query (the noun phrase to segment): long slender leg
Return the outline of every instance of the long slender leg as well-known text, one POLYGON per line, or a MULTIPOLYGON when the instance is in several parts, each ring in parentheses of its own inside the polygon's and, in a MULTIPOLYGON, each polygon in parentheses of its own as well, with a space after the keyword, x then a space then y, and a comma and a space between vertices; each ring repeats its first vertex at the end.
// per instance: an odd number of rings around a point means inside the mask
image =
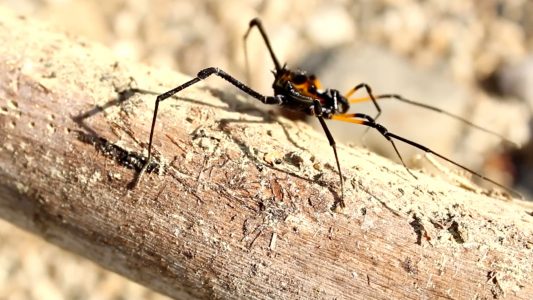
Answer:
POLYGON ((323 118, 319 116, 317 117, 325 133, 331 147, 332 147, 334 154, 340 178, 341 194, 341 199, 340 203, 341 207, 345 207, 344 200, 344 181, 339 161, 336 147, 336 143, 323 118))
MULTIPOLYGON (((349 99, 354 93, 362 88, 364 88, 365 89, 368 96, 364 98, 354 99, 357 100, 365 99, 365 101, 371 100, 375 107, 377 111, 377 114, 373 117, 376 121, 380 116, 382 112, 381 108, 377 102, 376 99, 373 94, 371 88, 368 84, 364 83, 360 83, 353 88, 347 93, 346 92, 345 98, 349 99)), ((364 145, 365 138, 370 128, 367 128, 364 132, 362 137, 360 138, 362 139, 364 145)), ((355 103, 353 98, 349 103, 355 103)))
POLYGON ((266 104, 282 104, 282 98, 262 95, 244 84, 219 68, 211 67, 199 71, 196 77, 162 94, 158 95, 156 99, 152 123, 150 132, 148 148, 148 156, 145 164, 139 175, 135 181, 134 186, 138 184, 142 175, 146 170, 151 161, 153 138, 158 110, 160 102, 193 85, 205 79, 211 75, 216 75, 220 77, 254 98, 266 104))
POLYGON ((416 179, 417 178, 409 169, 406 165, 393 140, 389 137, 387 129, 381 125, 376 123, 374 119, 368 115, 356 113, 356 114, 335 115, 331 117, 333 120, 337 120, 359 124, 368 126, 368 128, 374 128, 378 130, 391 144, 402 164, 405 167, 406 171, 416 179))
POLYGON ((353 88, 344 95, 347 100, 348 98, 349 103, 354 103, 365 102, 369 100, 371 100, 375 107, 377 111, 377 113, 375 117, 374 116, 374 120, 378 119, 382 112, 381 108, 377 102, 375 96, 373 95, 371 87, 368 84, 364 83, 360 83, 353 88), (362 88, 364 88, 368 96, 363 98, 350 99, 351 96, 356 92, 362 88))
POLYGON ((468 120, 460 116, 451 113, 436 107, 435 107, 422 103, 407 99, 397 94, 385 94, 377 96, 376 95, 376 99, 395 99, 399 101, 423 108, 437 112, 458 120, 476 129, 489 134, 497 137, 507 143, 515 146, 516 147, 520 147, 516 143, 511 141, 503 136, 495 132, 475 124, 468 120))
POLYGON ((367 115, 359 113, 354 114, 334 115, 331 119, 363 125, 376 129, 380 133, 388 140, 390 141, 407 171, 412 174, 406 166, 394 143, 393 139, 398 140, 421 150, 434 155, 466 171, 486 181, 491 183, 520 198, 524 197, 517 192, 485 176, 477 172, 434 151, 427 147, 388 131, 385 127, 378 123, 376 123, 374 119, 367 115))
POLYGON ((245 60, 247 71, 248 69, 248 59, 246 43, 248 36, 250 32, 253 27, 257 27, 265 43, 275 66, 276 72, 280 71, 282 68, 273 50, 268 37, 260 19, 256 18, 253 18, 249 23, 249 27, 247 31, 243 37, 244 44, 244 48, 245 60))
POLYGON ((319 100, 315 99, 313 101, 314 105, 313 106, 314 114, 318 119, 325 133, 331 147, 332 147, 334 154, 338 171, 339 172, 341 189, 341 200, 339 203, 341 207, 345 207, 344 200, 344 181, 339 161, 336 147, 336 143, 328 127, 324 120, 323 113, 323 109, 319 100))
POLYGON ((372 101, 378 112, 378 113, 374 118, 375 121, 380 116, 382 111, 377 101, 375 100, 382 99, 394 99, 411 105, 416 106, 446 115, 476 129, 499 138, 506 143, 519 147, 518 145, 510 140, 499 134, 491 130, 478 125, 462 117, 436 107, 432 106, 405 98, 403 96, 396 94, 391 94, 373 95, 370 87, 367 84, 363 83, 358 85, 349 91, 345 96, 348 100, 349 103, 359 103, 363 102, 372 101), (355 98, 350 99, 350 96, 363 87, 365 88, 368 95, 367 97, 355 98))

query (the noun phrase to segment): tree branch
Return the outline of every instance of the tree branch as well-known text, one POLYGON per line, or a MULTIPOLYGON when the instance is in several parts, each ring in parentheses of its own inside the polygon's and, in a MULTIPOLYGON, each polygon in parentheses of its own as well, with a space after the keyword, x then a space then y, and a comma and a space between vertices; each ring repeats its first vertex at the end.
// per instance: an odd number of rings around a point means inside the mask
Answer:
POLYGON ((333 154, 324 137, 305 126, 260 111, 231 87, 222 91, 198 85, 187 89, 176 98, 162 102, 155 139, 158 169, 145 175, 137 189, 127 189, 144 160, 155 95, 188 80, 185 76, 116 59, 106 48, 50 31, 44 26, 0 10, 0 216, 57 244, 156 290, 176 298, 411 298, 501 298, 532 299, 532 207, 518 201, 505 201, 466 190, 420 173, 416 181, 400 166, 367 151, 340 146, 339 153, 346 179, 346 209, 332 208, 340 195, 333 154))

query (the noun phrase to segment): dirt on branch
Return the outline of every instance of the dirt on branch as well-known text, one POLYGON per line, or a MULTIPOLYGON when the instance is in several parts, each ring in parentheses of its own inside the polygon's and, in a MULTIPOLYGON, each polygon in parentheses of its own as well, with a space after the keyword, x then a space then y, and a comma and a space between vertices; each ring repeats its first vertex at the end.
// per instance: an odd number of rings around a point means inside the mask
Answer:
POLYGON ((346 179, 345 209, 335 207, 340 194, 333 154, 324 136, 302 123, 295 123, 261 111, 231 86, 220 91, 200 84, 161 104, 155 140, 158 169, 146 175, 136 189, 128 189, 144 159, 155 96, 187 80, 187 76, 116 59, 106 48, 52 31, 44 26, 0 10, 0 216, 60 246, 80 254, 107 268, 175 298, 376 298, 532 298, 533 252, 533 207, 520 201, 486 195, 497 194, 481 190, 471 191, 419 172, 416 181, 400 166, 365 150, 339 146, 340 157, 346 179))

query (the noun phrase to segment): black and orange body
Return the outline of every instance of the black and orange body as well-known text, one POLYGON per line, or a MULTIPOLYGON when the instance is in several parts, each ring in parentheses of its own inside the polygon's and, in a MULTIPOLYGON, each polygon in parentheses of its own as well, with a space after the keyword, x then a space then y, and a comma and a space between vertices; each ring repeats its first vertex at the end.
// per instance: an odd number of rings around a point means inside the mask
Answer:
POLYGON ((344 205, 343 179, 342 171, 339 161, 335 141, 327 125, 325 120, 333 120, 352 123, 373 128, 382 135, 390 142, 400 160, 408 172, 416 178, 414 174, 406 167, 394 141, 400 141, 437 156, 442 159, 504 189, 513 194, 520 195, 514 191, 458 163, 420 144, 390 132, 383 126, 376 122, 382 112, 377 99, 394 99, 412 105, 442 113, 483 131, 496 136, 505 141, 510 142, 498 134, 474 124, 463 118, 452 114, 438 108, 404 98, 396 94, 374 95, 369 85, 362 83, 355 86, 343 95, 337 89, 322 89, 320 82, 314 75, 309 75, 304 71, 300 70, 292 71, 285 65, 281 65, 275 55, 267 35, 260 20, 256 18, 250 21, 248 29, 244 36, 244 41, 255 26, 262 36, 274 64, 273 96, 262 95, 219 68, 211 67, 199 71, 196 77, 158 96, 156 100, 148 147, 148 156, 145 166, 138 177, 145 171, 150 163, 155 125, 160 102, 212 75, 218 76, 250 96, 268 105, 278 105, 293 111, 313 116, 318 119, 333 150, 340 179, 341 190, 340 205, 344 205), (372 101, 377 111, 376 116, 372 117, 366 114, 358 113, 348 113, 351 104, 367 101, 372 101), (367 96, 356 98, 351 98, 359 90, 364 90, 367 96))
POLYGON ((307 75, 305 71, 298 70, 293 72, 284 66, 275 72, 275 79, 273 84, 274 94, 283 100, 280 105, 286 108, 297 111, 304 112, 310 115, 319 115, 328 119, 333 115, 347 112, 349 108, 348 100, 336 90, 332 89, 321 90, 321 85, 314 75, 307 75), (320 110, 316 110, 316 100, 320 105, 320 110))

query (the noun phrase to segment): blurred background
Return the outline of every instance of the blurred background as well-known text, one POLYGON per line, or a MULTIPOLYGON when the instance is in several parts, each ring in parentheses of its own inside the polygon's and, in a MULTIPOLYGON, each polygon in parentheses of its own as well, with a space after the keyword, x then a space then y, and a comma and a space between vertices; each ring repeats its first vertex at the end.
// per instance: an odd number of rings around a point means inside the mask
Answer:
MULTIPOLYGON (((180 1, 162 0, 0 0, 0 4, 28 17, 52 23, 58 30, 104 44, 120 56, 161 68, 169 68, 193 76, 201 69, 210 66, 218 66, 244 81, 246 77, 242 39, 251 18, 261 17, 279 60, 294 68, 302 68, 318 75, 324 86, 338 89, 343 93, 362 81, 372 86, 375 93, 396 93, 410 99, 447 110, 495 132, 518 144, 513 146, 441 114, 389 100, 382 101, 383 114, 379 121, 393 132, 419 142, 504 184, 520 191, 529 199, 533 189, 533 145, 532 141, 533 75, 533 2, 526 0, 428 0, 424 1, 406 0, 297 0, 293 1, 271 0, 180 1)), ((0 222, 0 299, 166 299, 161 296, 100 268, 92 263, 56 248, 6 223, 0 222)), ((273 65, 258 32, 253 32, 248 41, 251 86, 267 95, 271 92, 273 65)), ((335 124, 333 131, 338 140, 348 144, 361 144, 378 153, 395 158, 389 144, 380 136, 352 125, 335 124)), ((414 155, 420 152, 403 146, 400 150, 412 167, 424 166, 428 161, 414 155)), ((354 105, 353 110, 374 115, 376 111, 371 104, 354 105)), ((210 80, 209 84, 231 88, 218 80, 210 80)))

